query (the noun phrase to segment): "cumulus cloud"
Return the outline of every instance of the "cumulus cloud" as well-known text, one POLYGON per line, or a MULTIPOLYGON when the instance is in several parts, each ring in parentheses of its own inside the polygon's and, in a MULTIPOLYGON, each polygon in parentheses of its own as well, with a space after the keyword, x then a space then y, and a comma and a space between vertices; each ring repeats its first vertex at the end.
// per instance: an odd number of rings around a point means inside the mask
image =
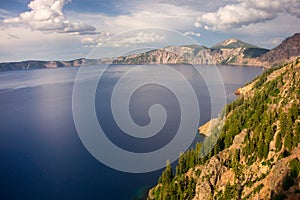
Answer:
POLYGON ((36 30, 44 32, 56 32, 61 33, 82 34, 96 34, 96 29, 94 26, 86 24, 85 22, 74 22, 70 20, 64 15, 62 11, 65 4, 71 2, 71 0, 32 0, 28 5, 30 11, 23 12, 17 17, 4 19, 3 22, 7 24, 18 23, 22 23, 31 28, 31 30, 36 30))
POLYGON ((88 48, 93 48, 100 44, 102 44, 102 40, 103 41, 101 38, 85 37, 80 40, 81 44, 83 44, 83 47, 88 48))
POLYGON ((102 38, 105 38, 110 37, 116 34, 108 31, 103 31, 99 33, 98 36, 102 38))
POLYGON ((94 38, 90 37, 85 37, 80 40, 82 44, 92 44, 96 42, 96 40, 94 38))
POLYGON ((81 42, 82 45, 83 43, 83 47, 90 48, 92 48, 96 46, 101 46, 105 40, 106 40, 110 37, 114 35, 114 33, 105 31, 101 32, 94 36, 89 36, 81 38, 80 42, 81 42))
POLYGON ((141 31, 133 35, 125 36, 127 35, 123 36, 121 34, 120 38, 118 35, 115 37, 108 38, 107 40, 103 41, 103 43, 99 43, 98 45, 106 46, 119 47, 127 47, 132 45, 149 44, 160 42, 164 40, 166 36, 158 34, 154 32, 145 32, 141 31))
POLYGON ((184 32, 184 35, 187 36, 193 36, 200 37, 201 35, 202 34, 198 33, 192 31, 191 31, 184 32))
POLYGON ((238 28, 252 24, 260 23, 275 19, 277 17, 281 14, 287 13, 300 19, 300 0, 237 0, 237 2, 233 4, 229 4, 219 8, 216 12, 208 12, 203 14, 196 19, 195 26, 198 27, 202 27, 208 30, 228 30, 234 28, 238 28))

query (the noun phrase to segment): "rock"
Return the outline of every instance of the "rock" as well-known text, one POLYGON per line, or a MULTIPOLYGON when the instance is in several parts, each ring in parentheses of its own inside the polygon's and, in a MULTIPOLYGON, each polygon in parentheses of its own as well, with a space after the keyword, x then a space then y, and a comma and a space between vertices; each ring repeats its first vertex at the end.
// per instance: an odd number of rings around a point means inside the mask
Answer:
POLYGON ((245 128, 241 133, 235 136, 232 144, 229 149, 232 150, 239 149, 241 148, 244 141, 244 139, 247 134, 247 130, 245 128))
POLYGON ((201 134, 205 135, 206 136, 210 136, 212 128, 213 128, 218 124, 220 120, 218 118, 214 118, 212 119, 198 128, 198 132, 201 134))
POLYGON ((244 95, 248 93, 248 92, 252 90, 257 81, 255 81, 243 87, 237 89, 235 92, 236 95, 244 95))
POLYGON ((223 166, 217 156, 215 156, 211 158, 209 162, 204 165, 201 169, 201 173, 196 185, 196 196, 192 199, 195 200, 209 199, 211 198, 213 193, 214 193, 214 187, 219 180, 222 175, 226 170, 226 167, 223 166))

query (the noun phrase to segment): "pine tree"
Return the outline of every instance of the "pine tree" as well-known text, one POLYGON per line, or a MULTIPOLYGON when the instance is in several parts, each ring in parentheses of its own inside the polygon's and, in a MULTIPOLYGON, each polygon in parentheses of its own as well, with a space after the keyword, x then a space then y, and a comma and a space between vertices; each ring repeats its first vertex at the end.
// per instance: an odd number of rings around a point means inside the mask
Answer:
POLYGON ((172 168, 170 163, 168 159, 166 165, 166 169, 163 171, 162 176, 162 184, 165 184, 166 185, 171 183, 173 177, 172 168))

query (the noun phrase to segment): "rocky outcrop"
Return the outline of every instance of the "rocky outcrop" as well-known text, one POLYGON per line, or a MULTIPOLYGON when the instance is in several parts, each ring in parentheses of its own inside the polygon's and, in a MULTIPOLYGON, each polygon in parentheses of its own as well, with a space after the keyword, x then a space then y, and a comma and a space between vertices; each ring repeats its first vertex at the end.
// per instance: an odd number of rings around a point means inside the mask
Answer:
POLYGON ((227 185, 233 186, 237 180, 241 181, 241 188, 239 188, 242 199, 270 199, 279 194, 283 194, 290 199, 300 199, 300 193, 295 192, 299 190, 300 178, 296 179, 296 183, 286 191, 282 188, 284 182, 290 171, 289 163, 295 159, 300 160, 300 146, 293 150, 290 156, 273 163, 272 167, 259 163, 255 163, 249 167, 245 166, 241 174, 237 175, 231 168, 224 165, 230 158, 232 150, 228 150, 224 151, 218 155, 214 156, 204 165, 195 167, 195 169, 189 172, 197 181, 193 200, 213 199, 218 199, 219 193, 221 191, 225 191, 227 185), (197 177, 195 173, 198 169, 202 173, 197 177), (243 176, 243 180, 239 179, 243 176), (256 188, 260 188, 259 192, 256 188))
POLYGON ((213 126, 214 127, 219 123, 219 119, 218 118, 214 118, 204 124, 198 128, 198 132, 201 134, 205 135, 206 136, 210 136, 213 126))
POLYGON ((248 93, 248 92, 252 90, 257 81, 253 81, 252 83, 247 84, 247 85, 237 89, 235 92, 236 95, 244 94, 244 95, 248 93))
MULTIPOLYGON (((201 173, 196 184, 196 194, 193 200, 196 200, 211 199, 212 194, 214 193, 214 189, 216 184, 222 182, 221 177, 225 175, 226 175, 227 178, 232 176, 228 173, 226 173, 226 167, 222 165, 220 158, 217 156, 215 156, 210 159, 208 163, 196 169, 201 171, 201 173)), ((226 180, 225 184, 225 186, 227 182, 226 180)))

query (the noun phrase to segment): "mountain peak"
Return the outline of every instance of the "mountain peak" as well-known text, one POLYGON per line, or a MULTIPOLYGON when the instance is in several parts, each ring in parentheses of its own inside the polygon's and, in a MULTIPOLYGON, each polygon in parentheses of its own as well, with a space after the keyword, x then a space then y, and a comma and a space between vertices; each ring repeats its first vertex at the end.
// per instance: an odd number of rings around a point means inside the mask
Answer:
POLYGON ((222 42, 224 46, 230 45, 230 44, 238 42, 242 42, 241 41, 235 38, 230 38, 232 39, 228 39, 222 42))
POLYGON ((212 49, 230 49, 243 47, 248 48, 260 48, 256 46, 251 44, 247 43, 235 38, 230 38, 232 39, 228 39, 216 44, 216 45, 213 46, 212 49))

